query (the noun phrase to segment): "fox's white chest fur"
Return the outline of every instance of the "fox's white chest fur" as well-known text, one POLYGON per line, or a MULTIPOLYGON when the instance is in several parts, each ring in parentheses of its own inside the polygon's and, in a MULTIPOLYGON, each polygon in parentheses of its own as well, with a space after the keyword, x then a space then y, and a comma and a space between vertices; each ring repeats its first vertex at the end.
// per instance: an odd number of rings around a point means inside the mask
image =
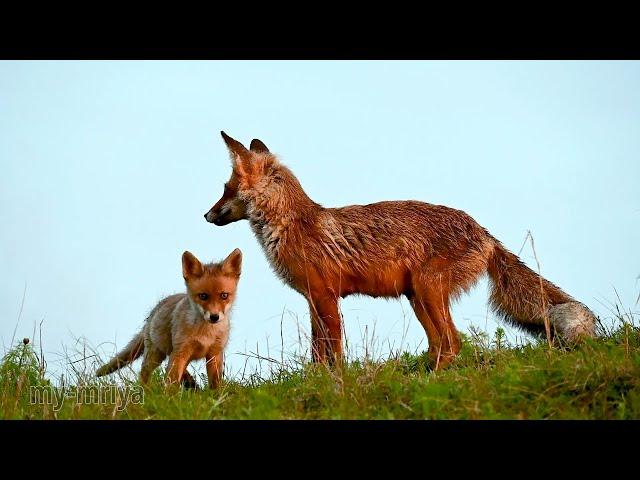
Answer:
POLYGON ((254 208, 249 208, 249 220, 252 230, 263 250, 274 272, 286 283, 291 285, 291 276, 286 264, 281 258, 280 253, 286 239, 286 227, 285 225, 267 221, 262 213, 254 208))
POLYGON ((230 326, 229 315, 225 313, 217 323, 213 324, 204 319, 201 313, 185 295, 180 303, 176 306, 171 315, 164 318, 170 322, 170 328, 165 328, 161 325, 162 317, 155 316, 151 320, 152 333, 151 338, 156 345, 161 346, 165 353, 169 354, 179 346, 189 344, 194 352, 194 357, 199 358, 212 348, 222 352, 228 341, 230 326))

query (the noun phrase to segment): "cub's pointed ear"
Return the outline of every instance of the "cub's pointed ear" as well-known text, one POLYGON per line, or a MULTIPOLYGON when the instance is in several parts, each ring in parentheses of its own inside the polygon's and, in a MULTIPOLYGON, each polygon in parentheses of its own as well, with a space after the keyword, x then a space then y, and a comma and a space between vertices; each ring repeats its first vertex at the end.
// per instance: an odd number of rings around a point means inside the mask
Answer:
POLYGON ((229 136, 223 131, 221 131, 221 135, 226 143, 232 159, 233 167, 240 175, 246 175, 251 171, 252 153, 248 150, 241 143, 229 136))
POLYGON ((189 251, 185 251, 182 256, 182 260, 183 278, 186 280, 190 278, 198 277, 202 275, 204 271, 203 267, 199 260, 191 253, 189 251))
POLYGON ((242 253, 240 249, 236 248, 229 255, 223 262, 222 267, 223 272, 231 275, 240 276, 241 272, 242 257, 242 253))
POLYGON ((263 142, 258 139, 253 139, 250 144, 250 150, 257 153, 269 153, 269 149, 267 147, 263 142))

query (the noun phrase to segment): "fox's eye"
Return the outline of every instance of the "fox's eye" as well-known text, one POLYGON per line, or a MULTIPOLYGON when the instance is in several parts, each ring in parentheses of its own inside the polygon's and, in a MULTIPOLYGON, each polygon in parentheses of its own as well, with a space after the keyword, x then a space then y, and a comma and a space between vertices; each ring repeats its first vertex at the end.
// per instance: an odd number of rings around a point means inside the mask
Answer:
POLYGON ((226 300, 228 297, 230 295, 226 292, 222 292, 220 295, 221 299, 226 300))
POLYGON ((206 293, 202 293, 198 294, 198 296, 201 300, 206 301, 209 297, 210 296, 206 293))

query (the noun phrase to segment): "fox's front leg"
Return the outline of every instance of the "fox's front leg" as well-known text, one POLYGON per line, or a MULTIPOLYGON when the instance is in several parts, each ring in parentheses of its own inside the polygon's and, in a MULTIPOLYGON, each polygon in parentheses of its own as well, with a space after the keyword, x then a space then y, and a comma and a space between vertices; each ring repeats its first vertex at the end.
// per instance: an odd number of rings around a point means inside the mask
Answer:
POLYGON ((311 349, 312 359, 314 363, 322 363, 326 357, 326 343, 322 340, 326 336, 322 334, 322 325, 318 315, 315 311, 315 307, 310 302, 311 330, 311 349))
POLYGON ((333 364, 342 360, 342 320, 338 306, 338 298, 328 295, 323 297, 314 299, 310 301, 310 311, 312 323, 312 353, 313 361, 333 364))
POLYGON ((170 384, 178 384, 182 379, 188 363, 190 359, 190 352, 183 350, 174 350, 171 354, 169 359, 168 368, 168 372, 167 377, 170 384))
POLYGON ((209 383, 210 388, 215 389, 220 385, 224 368, 224 362, 223 351, 216 354, 213 352, 209 352, 206 356, 206 366, 209 383))

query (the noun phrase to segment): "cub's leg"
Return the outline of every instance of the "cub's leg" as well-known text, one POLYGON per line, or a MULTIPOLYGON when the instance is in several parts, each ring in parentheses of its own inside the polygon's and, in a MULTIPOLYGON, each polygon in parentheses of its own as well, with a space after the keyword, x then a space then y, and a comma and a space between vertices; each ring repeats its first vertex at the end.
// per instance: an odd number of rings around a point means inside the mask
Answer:
POLYGON ((214 389, 218 387, 221 383, 222 375, 224 367, 224 356, 223 352, 215 354, 211 350, 206 356, 206 366, 210 388, 214 389))
POLYGON ((185 368, 184 372, 182 376, 181 381, 182 385, 186 388, 192 389, 196 389, 198 388, 197 383, 193 376, 185 368))
POLYGON ((151 345, 150 342, 145 342, 144 358, 141 369, 140 378, 142 384, 147 384, 151 375, 159 365, 163 362, 166 357, 164 353, 151 345))
POLYGON ((182 349, 174 349, 169 358, 168 371, 167 377, 170 384, 179 384, 183 378, 187 366, 191 358, 191 351, 184 348, 182 349))

